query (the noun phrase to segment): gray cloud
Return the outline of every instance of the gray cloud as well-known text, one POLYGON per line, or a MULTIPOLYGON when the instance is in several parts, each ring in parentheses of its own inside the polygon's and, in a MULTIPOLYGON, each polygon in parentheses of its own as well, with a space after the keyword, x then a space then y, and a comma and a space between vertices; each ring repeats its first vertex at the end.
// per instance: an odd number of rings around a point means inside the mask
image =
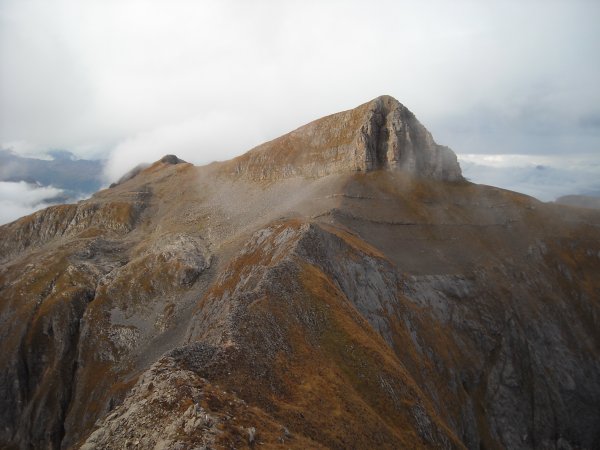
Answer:
POLYGON ((255 1, 80 1, 4 0, 0 5, 0 144, 19 142, 29 149, 67 148, 82 157, 109 157, 107 176, 111 181, 138 163, 172 153, 197 164, 228 158, 318 117, 352 107, 381 94, 391 94, 412 109, 439 141, 463 153, 508 153, 600 156, 600 134, 594 124, 600 97, 600 61, 600 3, 592 1, 403 2, 393 1, 255 1))

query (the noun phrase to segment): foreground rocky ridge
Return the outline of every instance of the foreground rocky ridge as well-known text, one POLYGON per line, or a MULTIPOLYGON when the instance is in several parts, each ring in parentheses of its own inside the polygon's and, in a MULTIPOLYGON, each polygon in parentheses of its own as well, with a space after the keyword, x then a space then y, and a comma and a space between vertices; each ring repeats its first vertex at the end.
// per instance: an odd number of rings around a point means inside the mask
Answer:
POLYGON ((464 182, 450 158, 437 158, 430 136, 409 126, 405 133, 415 145, 414 165, 393 142, 399 135, 396 118, 409 125, 412 117, 394 100, 386 96, 348 112, 322 119, 232 161, 198 168, 169 156, 78 205, 50 208, 0 228, 0 351, 0 446, 11 448, 158 448, 597 448, 600 444, 600 230, 600 212, 542 203, 523 195, 464 182), (373 146, 372 136, 386 136, 373 146), (305 145, 310 159, 298 153, 305 145))

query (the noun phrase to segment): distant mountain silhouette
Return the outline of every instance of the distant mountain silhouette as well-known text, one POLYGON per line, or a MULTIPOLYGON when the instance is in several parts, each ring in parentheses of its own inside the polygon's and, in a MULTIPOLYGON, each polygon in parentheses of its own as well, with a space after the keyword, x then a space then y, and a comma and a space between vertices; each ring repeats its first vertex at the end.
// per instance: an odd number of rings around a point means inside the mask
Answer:
POLYGON ((52 186, 69 191, 70 195, 87 194, 95 192, 101 187, 101 179, 103 167, 102 161, 96 160, 75 159, 74 155, 67 151, 52 151, 48 154, 55 159, 49 160, 25 157, 7 150, 0 149, 0 181, 9 181, 13 182, 24 181, 45 186, 52 186))

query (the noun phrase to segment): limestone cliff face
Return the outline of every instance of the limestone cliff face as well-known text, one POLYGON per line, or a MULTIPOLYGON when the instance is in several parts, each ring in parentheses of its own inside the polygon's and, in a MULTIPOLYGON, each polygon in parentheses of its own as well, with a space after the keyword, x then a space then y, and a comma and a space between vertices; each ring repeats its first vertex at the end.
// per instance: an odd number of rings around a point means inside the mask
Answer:
POLYGON ((409 110, 392 97, 381 96, 352 110, 341 112, 315 121, 277 139, 266 143, 231 161, 227 168, 245 177, 256 180, 273 180, 296 176, 319 177, 335 173, 359 171, 366 172, 379 169, 398 170, 420 177, 450 181, 462 180, 462 174, 455 154, 447 147, 436 144, 431 135, 409 110))
POLYGON ((437 145, 409 111, 387 96, 350 110, 321 119, 231 161, 196 168, 171 156, 133 172, 115 185, 76 205, 51 207, 0 228, 0 449, 110 449, 343 448, 600 449, 600 211, 542 203, 520 194, 461 181, 454 154, 437 145))

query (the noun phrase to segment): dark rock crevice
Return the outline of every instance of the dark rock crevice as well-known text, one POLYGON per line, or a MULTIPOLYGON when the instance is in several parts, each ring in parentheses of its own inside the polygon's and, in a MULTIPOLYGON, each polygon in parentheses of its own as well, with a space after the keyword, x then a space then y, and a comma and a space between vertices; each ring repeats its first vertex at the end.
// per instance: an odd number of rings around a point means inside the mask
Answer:
POLYGON ((13 432, 8 441, 21 448, 59 448, 64 437, 64 425, 75 387, 74 377, 77 366, 76 358, 79 339, 80 322, 87 306, 94 296, 94 291, 85 288, 73 293, 69 299, 55 301, 51 294, 45 298, 31 318, 22 341, 25 345, 18 350, 15 371, 19 382, 9 399, 5 399, 8 404, 14 404, 12 428, 13 432), (40 307, 52 310, 50 314, 38 315, 40 307), (51 307, 43 303, 53 303, 51 307))
POLYGON ((95 288, 93 291, 89 291, 82 300, 84 303, 84 307, 76 321, 75 333, 72 338, 73 346, 71 353, 72 357, 70 376, 66 384, 67 388, 62 407, 63 414, 61 418, 60 438, 58 448, 66 448, 70 448, 70 445, 66 447, 63 444, 65 439, 66 433, 65 423, 71 407, 75 394, 77 382, 77 376, 79 368, 79 354, 81 339, 81 333, 82 321, 89 305, 95 299, 95 288))

